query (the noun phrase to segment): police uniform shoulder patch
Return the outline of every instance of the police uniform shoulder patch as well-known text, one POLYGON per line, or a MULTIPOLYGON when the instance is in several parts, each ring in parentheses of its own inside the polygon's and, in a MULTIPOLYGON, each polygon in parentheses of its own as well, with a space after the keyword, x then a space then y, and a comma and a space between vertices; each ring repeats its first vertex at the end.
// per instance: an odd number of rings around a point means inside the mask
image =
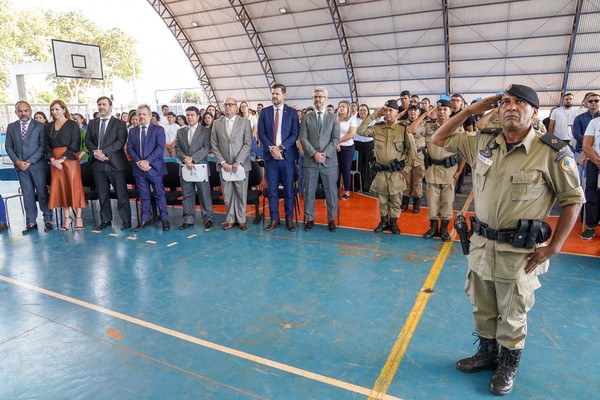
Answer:
POLYGON ((375 126, 379 126, 387 124, 383 121, 378 121, 380 122, 377 122, 373 125, 375 126))
POLYGON ((565 146, 565 142, 563 141, 553 134, 549 133, 547 133, 540 137, 540 141, 556 150, 557 151, 562 151, 565 146))
POLYGON ((575 168, 576 163, 575 162, 574 158, 570 156, 566 156, 568 157, 563 158, 560 164, 562 169, 565 171, 573 171, 575 168))
POLYGON ((569 147, 568 146, 564 146, 556 155, 554 158, 554 162, 556 163, 560 163, 562 161, 567 157, 569 157, 573 158, 574 156, 569 147))

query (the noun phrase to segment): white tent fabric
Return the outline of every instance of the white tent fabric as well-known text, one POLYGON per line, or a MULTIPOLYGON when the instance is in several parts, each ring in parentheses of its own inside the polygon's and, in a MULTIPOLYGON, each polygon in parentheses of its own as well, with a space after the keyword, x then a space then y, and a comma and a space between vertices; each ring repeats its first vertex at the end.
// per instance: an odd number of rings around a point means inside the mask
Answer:
POLYGON ((586 92, 600 89, 600 0, 540 0, 518 1, 443 0, 236 0, 148 0, 177 38, 196 71, 210 102, 221 102, 228 96, 254 104, 270 100, 270 83, 277 82, 287 85, 287 102, 304 106, 309 105, 313 88, 321 86, 328 90, 331 104, 343 99, 351 99, 376 106, 388 99, 398 97, 401 90, 436 99, 439 94, 461 93, 469 100, 498 92, 512 83, 527 84, 538 92, 542 106, 556 106, 564 92, 574 92, 576 102, 580 102, 586 92), (344 48, 350 50, 345 58, 344 48))

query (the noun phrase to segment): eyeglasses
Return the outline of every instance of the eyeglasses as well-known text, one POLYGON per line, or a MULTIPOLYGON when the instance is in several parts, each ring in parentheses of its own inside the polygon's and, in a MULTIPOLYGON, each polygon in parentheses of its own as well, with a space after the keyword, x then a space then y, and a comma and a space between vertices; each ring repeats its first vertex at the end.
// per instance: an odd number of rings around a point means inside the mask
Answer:
POLYGON ((224 103, 224 106, 232 107, 236 106, 236 103, 224 103))
POLYGON ((600 99, 591 99, 587 101, 590 103, 599 103, 600 101, 600 99))

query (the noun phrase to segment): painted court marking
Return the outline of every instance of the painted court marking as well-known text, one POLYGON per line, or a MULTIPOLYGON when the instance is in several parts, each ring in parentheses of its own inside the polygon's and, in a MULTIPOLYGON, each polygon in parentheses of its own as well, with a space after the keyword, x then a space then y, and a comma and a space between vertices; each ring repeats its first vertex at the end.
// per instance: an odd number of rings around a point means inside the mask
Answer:
POLYGON ((332 378, 271 360, 248 353, 214 343, 164 327, 133 317, 90 303, 39 287, 7 277, 0 275, 0 280, 18 286, 86 308, 140 326, 192 343, 214 350, 276 369, 346 390, 367 396, 377 396, 376 399, 395 400, 403 400, 389 395, 385 393, 377 393, 370 389, 332 378))
MULTIPOLYGON (((373 387, 373 392, 369 396, 369 400, 384 399, 381 396, 386 394, 390 386, 422 315, 426 305, 431 296, 435 284, 454 242, 457 232, 453 229, 451 233, 452 240, 444 244, 429 273, 410 313, 396 341, 380 374, 373 387)), ((465 215, 473 198, 473 193, 472 191, 465 203, 461 212, 465 215)))

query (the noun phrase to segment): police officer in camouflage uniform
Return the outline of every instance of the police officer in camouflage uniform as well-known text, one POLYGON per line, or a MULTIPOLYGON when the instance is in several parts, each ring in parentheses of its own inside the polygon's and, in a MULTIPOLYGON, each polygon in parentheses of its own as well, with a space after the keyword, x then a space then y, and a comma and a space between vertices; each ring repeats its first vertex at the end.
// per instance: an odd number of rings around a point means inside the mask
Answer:
POLYGON ((405 126, 397 122, 398 112, 398 105, 396 100, 388 100, 384 106, 364 119, 356 132, 363 136, 374 138, 374 152, 376 160, 372 169, 377 173, 369 190, 376 193, 378 198, 381 221, 373 231, 377 233, 389 228, 393 234, 401 234, 397 222, 401 212, 401 201, 402 193, 406 188, 405 178, 412 168, 416 155, 416 149, 413 136, 407 133, 405 126), (385 117, 386 121, 369 126, 371 122, 381 116, 385 117))
MULTIPOLYGON (((430 227, 422 236, 427 240, 439 235, 443 241, 451 241, 448 229, 449 223, 453 216, 453 205, 455 197, 454 186, 462 170, 463 163, 459 169, 459 158, 456 153, 450 152, 432 142, 432 135, 439 127, 449 119, 451 108, 450 102, 446 100, 439 100, 436 109, 430 114, 436 113, 437 119, 424 125, 420 124, 428 115, 422 115, 408 127, 409 132, 415 132, 415 135, 423 135, 425 138, 427 154, 425 155, 427 168, 425 172, 425 179, 427 183, 427 195, 428 215, 430 222, 430 227)), ((460 126, 457 130, 462 131, 460 126)))
MULTIPOLYGON (((414 133, 409 130, 407 131, 413 135, 417 152, 415 161, 412 169, 406 178, 406 184, 407 188, 404 190, 402 198, 401 211, 406 211, 410 203, 412 197, 413 203, 412 213, 416 214, 420 212, 420 205, 423 191, 422 182, 425 169, 424 160, 425 148, 426 144, 424 135, 425 129, 419 129, 414 133)), ((413 122, 417 120, 421 113, 427 112, 420 109, 416 103, 410 103, 408 110, 408 120, 403 120, 399 122, 407 127, 413 122)), ((425 123, 421 122, 420 126, 424 127, 425 123)))
POLYGON ((579 180, 575 161, 569 147, 552 134, 543 134, 534 128, 532 122, 538 111, 539 101, 536 92, 527 86, 513 84, 502 94, 489 97, 466 108, 435 132, 433 141, 451 151, 458 151, 473 168, 473 184, 475 216, 471 221, 470 251, 468 257, 468 272, 465 291, 472 303, 475 328, 480 340, 478 352, 474 356, 460 360, 456 365, 458 370, 469 373, 490 369, 495 371, 488 389, 497 396, 509 393, 513 387, 527 333, 527 313, 535 303, 534 291, 540 287, 538 276, 548 270, 549 258, 558 253, 577 219, 584 197, 579 180), (500 100, 498 115, 503 128, 501 133, 481 133, 471 137, 464 133, 454 135, 457 127, 470 115, 481 114, 492 106, 500 100), (544 245, 550 237, 550 228, 543 220, 547 218, 556 199, 562 208, 552 240, 544 245))

